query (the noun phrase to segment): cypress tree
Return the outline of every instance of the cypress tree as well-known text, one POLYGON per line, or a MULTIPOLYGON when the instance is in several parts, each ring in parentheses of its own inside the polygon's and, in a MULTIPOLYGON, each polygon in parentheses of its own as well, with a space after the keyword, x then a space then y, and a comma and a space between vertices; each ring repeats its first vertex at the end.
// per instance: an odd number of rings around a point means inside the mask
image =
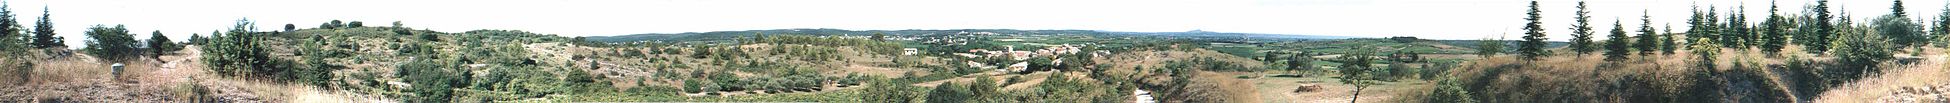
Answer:
POLYGON ((1572 38, 1569 44, 1571 49, 1579 55, 1590 53, 1596 51, 1596 45, 1591 43, 1595 43, 1591 40, 1592 33, 1592 29, 1588 24, 1590 16, 1586 14, 1590 13, 1589 12, 1584 1, 1579 1, 1576 7, 1579 9, 1576 13, 1575 22, 1577 23, 1572 24, 1572 38))
POLYGON ((1622 20, 1615 20, 1614 27, 1611 31, 1608 39, 1605 43, 1605 47, 1607 51, 1603 53, 1606 57, 1604 60, 1609 61, 1619 61, 1624 60, 1629 58, 1625 57, 1631 52, 1629 45, 1631 44, 1629 38, 1626 34, 1621 23, 1617 22, 1622 20))
POLYGON ((1769 17, 1762 23, 1763 29, 1759 34, 1760 40, 1764 41, 1758 47, 1764 52, 1771 55, 1777 55, 1785 45, 1786 41, 1785 34, 1787 33, 1788 23, 1786 18, 1778 14, 1778 8, 1777 4, 1770 4, 1769 17))
POLYGON ((39 18, 35 26, 33 42, 35 48, 40 48, 61 47, 66 45, 61 41, 60 37, 55 34, 51 23, 48 16, 50 16, 49 12, 44 8, 44 15, 39 18))
POLYGON ((1640 33, 1636 38, 1637 42, 1634 46, 1638 50, 1640 55, 1651 55, 1656 54, 1658 42, 1657 36, 1658 32, 1650 26, 1650 19, 1649 12, 1646 13, 1642 18, 1643 23, 1638 32, 1640 33))
POLYGON ((1524 60, 1537 60, 1550 54, 1542 48, 1547 44, 1542 40, 1546 39, 1545 34, 1542 28, 1540 20, 1541 19, 1540 12, 1537 1, 1531 1, 1530 9, 1528 13, 1528 17, 1525 18, 1528 22, 1523 29, 1527 30, 1523 38, 1524 40, 1519 46, 1518 51, 1524 60))

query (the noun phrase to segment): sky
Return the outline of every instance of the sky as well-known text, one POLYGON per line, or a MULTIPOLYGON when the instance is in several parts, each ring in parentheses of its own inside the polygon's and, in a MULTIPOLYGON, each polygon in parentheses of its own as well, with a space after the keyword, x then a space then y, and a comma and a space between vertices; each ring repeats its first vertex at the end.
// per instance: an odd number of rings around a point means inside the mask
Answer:
MULTIPOLYGON (((126 25, 140 40, 149 37, 151 31, 159 31, 177 41, 186 40, 191 33, 204 34, 229 28, 236 20, 247 18, 257 23, 261 30, 279 29, 285 24, 294 24, 301 28, 312 28, 329 20, 363 21, 368 26, 388 26, 397 20, 408 27, 450 32, 486 29, 520 30, 567 36, 584 36, 805 28, 827 28, 860 30, 951 29, 1105 30, 1110 31, 1167 32, 1198 30, 1221 32, 1353 36, 1364 37, 1412 36, 1436 39, 1475 39, 1502 35, 1513 40, 1520 36, 1529 0, 5 0, 19 20, 31 24, 47 6, 58 35, 68 38, 69 45, 80 45, 85 37, 81 35, 86 28, 95 25, 126 25)), ((1752 22, 1765 19, 1768 0, 1588 0, 1595 31, 1603 33, 1615 19, 1622 19, 1627 31, 1637 30, 1642 15, 1650 15, 1655 28, 1670 24, 1682 31, 1694 5, 1730 11, 1743 4, 1752 22)), ((1541 0, 1544 27, 1552 41, 1568 40, 1575 0, 1541 0)), ((1890 0, 1831 0, 1836 10, 1844 9, 1859 18, 1889 13, 1890 0)), ((1930 19, 1944 10, 1945 0, 1907 0, 1905 5, 1909 13, 1920 19, 1930 19)), ((1800 13, 1809 0, 1781 0, 1782 12, 1800 13)))

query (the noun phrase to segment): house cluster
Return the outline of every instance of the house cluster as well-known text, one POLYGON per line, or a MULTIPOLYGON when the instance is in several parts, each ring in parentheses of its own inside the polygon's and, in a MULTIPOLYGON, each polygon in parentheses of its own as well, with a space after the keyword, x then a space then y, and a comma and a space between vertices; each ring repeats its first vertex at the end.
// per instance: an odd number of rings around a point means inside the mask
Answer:
MULTIPOLYGON (((1041 49, 1024 51, 1015 50, 1013 46, 1005 46, 1005 50, 997 50, 975 49, 969 50, 965 53, 952 53, 955 55, 971 58, 1001 58, 1005 57, 1019 62, 1010 64, 1003 68, 996 68, 1000 71, 1006 71, 1015 72, 1025 70, 1028 68, 1028 61, 1023 61, 1035 57, 1054 57, 1059 55, 1074 54, 1085 52, 1081 48, 1086 45, 1076 44, 1062 44, 1060 45, 1052 45, 1041 49)), ((972 61, 965 61, 971 67, 990 68, 994 68, 983 63, 972 61)), ((1060 64, 1063 58, 1056 58, 1052 60, 1050 64, 1060 64)))

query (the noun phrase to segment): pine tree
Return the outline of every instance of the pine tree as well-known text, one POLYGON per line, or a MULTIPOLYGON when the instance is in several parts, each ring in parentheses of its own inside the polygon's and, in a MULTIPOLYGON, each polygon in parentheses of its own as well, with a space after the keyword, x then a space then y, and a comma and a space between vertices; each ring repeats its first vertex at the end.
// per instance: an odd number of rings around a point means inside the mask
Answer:
POLYGON ((274 58, 270 57, 269 51, 259 42, 264 40, 250 31, 255 31, 256 28, 250 26, 255 23, 247 19, 240 19, 228 33, 213 33, 213 35, 205 46, 201 46, 200 50, 205 52, 202 59, 204 64, 215 73, 226 76, 267 75, 282 67, 276 65, 272 65, 274 58))
POLYGON ((1788 22, 1786 18, 1778 14, 1778 6, 1775 4, 1770 4, 1769 17, 1762 23, 1763 29, 1759 34, 1760 40, 1764 41, 1758 47, 1764 52, 1771 55, 1778 55, 1782 48, 1784 48, 1786 43, 1786 34, 1789 27, 1788 22))
POLYGON ((179 47, 176 46, 175 43, 170 41, 170 39, 165 36, 159 31, 153 31, 151 36, 146 43, 150 54, 152 55, 152 58, 156 58, 154 56, 162 55, 170 52, 178 50, 179 47))
POLYGON ((0 1, 0 49, 5 49, 7 54, 19 54, 14 52, 32 44, 25 39, 27 38, 32 38, 23 34, 19 22, 14 19, 16 16, 11 12, 10 5, 6 5, 5 1, 0 1))
POLYGON ((1664 25, 1664 33, 1659 36, 1660 40, 1659 46, 1661 51, 1663 55, 1670 55, 1675 54, 1675 50, 1679 49, 1675 46, 1678 45, 1675 38, 1674 32, 1670 31, 1673 30, 1669 23, 1664 25))
POLYGON ((1919 47, 1927 43, 1927 39, 1926 34, 1922 31, 1922 27, 1920 23, 1916 23, 1907 16, 1902 5, 1901 0, 1895 0, 1892 6, 1892 13, 1878 18, 1873 22, 1877 32, 1885 37, 1890 38, 1890 41, 1893 46, 1902 48, 1919 47))
POLYGON ((1712 61, 1715 61, 1720 50, 1718 44, 1714 44, 1713 41, 1707 38, 1697 38, 1691 42, 1696 42, 1691 45, 1691 51, 1695 57, 1696 62, 1695 66, 1703 68, 1713 68, 1716 64, 1712 61))
POLYGON ((1576 12, 1575 22, 1572 26, 1572 38, 1569 44, 1571 49, 1579 55, 1581 55, 1593 52, 1597 49, 1593 43, 1594 43, 1591 39, 1592 33, 1592 29, 1589 25, 1589 20, 1590 16, 1586 14, 1590 13, 1589 12, 1584 1, 1579 1, 1577 8, 1580 10, 1576 12))
POLYGON ((1931 28, 1932 32, 1931 41, 1934 41, 1937 47, 1943 47, 1950 46, 1945 44, 1950 44, 1950 41, 1946 41, 1946 35, 1950 35, 1950 8, 1943 9, 1943 12, 1938 15, 1933 27, 1931 28))
POLYGON ((1816 5, 1813 9, 1815 17, 1813 32, 1804 36, 1809 36, 1808 42, 1804 42, 1805 48, 1809 53, 1818 54, 1822 54, 1829 50, 1830 41, 1835 32, 1835 26, 1831 21, 1835 20, 1829 13, 1827 5, 1827 0, 1817 0, 1816 5))
POLYGON ((1697 38, 1708 38, 1718 44, 1712 44, 1715 45, 1726 46, 1725 42, 1729 40, 1725 38, 1727 31, 1725 30, 1726 26, 1725 24, 1721 23, 1721 18, 1718 17, 1717 7, 1709 6, 1704 18, 1706 20, 1699 26, 1703 26, 1705 28, 1701 32, 1703 36, 1697 38))
POLYGON ((54 33, 52 24, 49 20, 50 13, 44 8, 44 15, 39 18, 35 26, 33 42, 35 48, 42 48, 61 47, 66 46, 60 38, 61 38, 54 33))
POLYGON ((1624 30, 1620 22, 1616 22, 1621 20, 1615 20, 1614 27, 1609 34, 1608 39, 1605 43, 1605 47, 1607 51, 1602 54, 1607 57, 1603 60, 1610 61, 1619 61, 1629 59, 1625 56, 1630 55, 1631 49, 1629 45, 1631 44, 1629 38, 1624 30))
POLYGON ((1739 50, 1746 50, 1748 40, 1747 35, 1750 35, 1749 30, 1744 14, 1744 6, 1739 6, 1732 10, 1729 11, 1724 28, 1719 29, 1722 46, 1739 50))
POLYGON ((1519 45, 1518 52, 1523 59, 1528 60, 1537 60, 1550 54, 1542 48, 1546 45, 1544 41, 1546 39, 1545 35, 1546 35, 1542 28, 1541 16, 1537 1, 1531 1, 1530 9, 1528 13, 1528 17, 1524 19, 1529 21, 1524 28, 1526 31, 1524 38, 1523 36, 1524 41, 1519 45))
POLYGON ((1640 33, 1635 39, 1637 40, 1634 46, 1638 50, 1640 55, 1652 55, 1657 54, 1658 37, 1655 35, 1659 34, 1655 29, 1650 26, 1650 19, 1649 12, 1642 17, 1643 22, 1638 32, 1640 33))
MULTIPOLYGON (((1707 17, 1709 13, 1704 13, 1700 10, 1698 10, 1697 6, 1693 6, 1692 15, 1687 22, 1690 27, 1686 32, 1687 33, 1686 37, 1689 38, 1685 40, 1704 38, 1715 38, 1711 34, 1712 29, 1709 22, 1708 18, 1712 17, 1707 17)), ((1688 42, 1688 44, 1695 44, 1701 42, 1688 42)))
MULTIPOLYGON (((0 1, 0 53, 9 54, 9 55, 0 56, 0 61, 0 66, 19 66, 29 64, 24 61, 15 61, 25 56, 20 55, 11 55, 14 54, 21 54, 25 53, 27 47, 31 47, 32 44, 27 39, 32 37, 23 34, 19 23, 14 19, 15 15, 11 12, 10 6, 5 3, 5 1, 0 1)), ((24 75, 31 68, 16 68, 15 73, 21 73, 19 74, 12 74, 15 75, 21 75, 21 77, 28 77, 24 75)), ((12 67, 0 67, 1 68, 14 68, 12 67)))

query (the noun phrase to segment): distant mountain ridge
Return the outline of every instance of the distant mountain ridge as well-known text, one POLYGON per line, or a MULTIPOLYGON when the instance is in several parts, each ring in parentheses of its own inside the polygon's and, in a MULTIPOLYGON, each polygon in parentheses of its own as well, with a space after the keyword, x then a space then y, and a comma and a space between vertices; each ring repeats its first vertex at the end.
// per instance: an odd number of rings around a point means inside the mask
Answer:
POLYGON ((592 41, 607 42, 667 41, 700 41, 731 40, 737 37, 750 36, 757 34, 774 35, 784 34, 797 35, 830 36, 844 35, 857 36, 868 36, 877 33, 883 33, 887 35, 904 36, 957 35, 955 34, 981 33, 1003 35, 1118 35, 1143 36, 1200 37, 1241 38, 1301 39, 1329 39, 1360 38, 1364 37, 1311 35, 1285 34, 1237 33, 1214 32, 1198 30, 1183 32, 1127 32, 1092 30, 1027 30, 1005 29, 957 29, 935 30, 850 30, 821 28, 819 29, 782 29, 760 30, 726 31, 671 33, 650 33, 607 36, 590 36, 585 39, 592 41))

